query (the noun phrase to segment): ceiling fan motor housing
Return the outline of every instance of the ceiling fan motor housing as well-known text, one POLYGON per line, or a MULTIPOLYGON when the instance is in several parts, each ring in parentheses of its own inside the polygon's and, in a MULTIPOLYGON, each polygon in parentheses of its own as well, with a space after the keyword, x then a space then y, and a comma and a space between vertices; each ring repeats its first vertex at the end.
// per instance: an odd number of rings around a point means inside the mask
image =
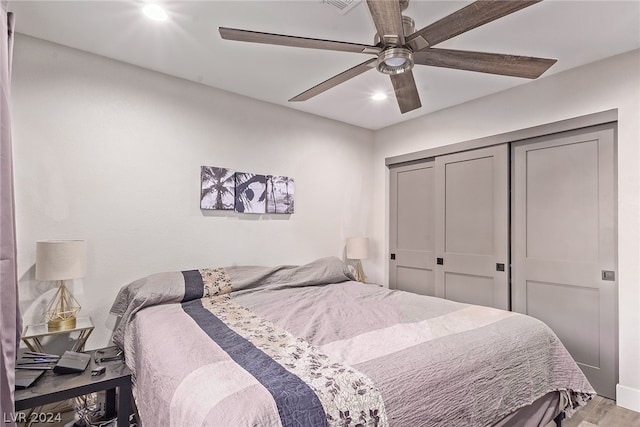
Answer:
POLYGON ((402 19, 403 29, 405 37, 415 32, 415 22, 412 18, 408 16, 402 15, 402 19))
MULTIPOLYGON (((407 37, 415 32, 415 21, 410 17, 402 14, 402 23, 404 36, 407 37)), ((380 45, 381 41, 381 37, 377 32, 374 36, 374 40, 373 45, 380 45)))
MULTIPOLYGON (((402 73, 412 69, 414 65, 413 54, 412 50, 405 46, 388 46, 379 54, 376 67, 379 72, 390 75, 394 75, 402 73)), ((415 23, 413 19, 407 16, 402 15, 403 32, 405 37, 415 32, 415 23)), ((379 36, 377 35, 377 40, 380 40, 379 36)))

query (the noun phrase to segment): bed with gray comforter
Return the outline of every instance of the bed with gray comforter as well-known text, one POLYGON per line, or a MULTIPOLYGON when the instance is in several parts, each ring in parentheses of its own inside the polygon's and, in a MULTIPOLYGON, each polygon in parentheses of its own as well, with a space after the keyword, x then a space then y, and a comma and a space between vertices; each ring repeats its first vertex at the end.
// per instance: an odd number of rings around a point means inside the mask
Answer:
POLYGON ((465 426, 540 425, 562 412, 569 414, 590 399, 593 389, 554 333, 543 323, 525 315, 387 289, 355 282, 338 258, 324 258, 303 266, 258 267, 240 266, 154 274, 121 288, 111 312, 121 318, 112 340, 125 350, 126 362, 133 371, 135 400, 143 426, 465 426))

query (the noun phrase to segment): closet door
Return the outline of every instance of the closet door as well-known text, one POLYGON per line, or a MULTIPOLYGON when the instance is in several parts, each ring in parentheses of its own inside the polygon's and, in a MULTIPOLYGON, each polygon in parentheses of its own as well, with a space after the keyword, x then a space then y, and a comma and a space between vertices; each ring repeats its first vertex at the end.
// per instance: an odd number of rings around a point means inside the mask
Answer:
POLYGON ((513 223, 513 309, 540 319, 553 329, 600 395, 615 399, 615 387, 617 380, 617 305, 614 146, 614 130, 610 125, 579 131, 535 139, 513 145, 513 196, 512 201, 513 223))
POLYGON ((408 291, 433 296, 434 292, 433 270, 434 260, 434 219, 433 214, 434 192, 434 160, 429 160, 413 164, 390 168, 390 253, 389 272, 390 288, 408 291))
POLYGON ((510 309, 509 278, 509 261, 508 146, 504 145, 496 146, 443 156, 436 158, 435 173, 436 202, 435 219, 435 245, 437 261, 435 268, 435 296, 462 302, 505 309, 510 309))

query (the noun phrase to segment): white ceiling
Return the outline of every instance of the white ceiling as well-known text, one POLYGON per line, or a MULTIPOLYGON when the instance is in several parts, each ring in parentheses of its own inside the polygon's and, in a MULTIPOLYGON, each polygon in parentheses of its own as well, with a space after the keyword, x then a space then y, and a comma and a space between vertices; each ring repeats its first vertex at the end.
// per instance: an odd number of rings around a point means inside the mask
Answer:
MULTIPOLYGON (((148 20, 142 13, 143 1, 10 1, 9 9, 15 12, 18 32, 247 96, 370 129, 378 129, 528 82, 530 80, 416 65, 414 72, 423 107, 401 116, 388 77, 371 70, 305 102, 289 103, 288 99, 336 74, 369 59, 370 55, 265 45, 222 40, 217 32, 220 26, 308 37, 372 44, 375 29, 365 4, 359 4, 343 15, 338 9, 319 0, 255 1, 157 1, 169 11, 170 19, 163 23, 148 20), (391 95, 386 101, 374 101, 369 98, 376 91, 383 91, 391 95)), ((575 0, 546 0, 442 43, 437 47, 555 58, 559 60, 543 77, 640 47, 640 0, 613 1, 575 0)), ((465 6, 471 1, 412 0, 405 14, 412 17, 419 29, 465 6)))

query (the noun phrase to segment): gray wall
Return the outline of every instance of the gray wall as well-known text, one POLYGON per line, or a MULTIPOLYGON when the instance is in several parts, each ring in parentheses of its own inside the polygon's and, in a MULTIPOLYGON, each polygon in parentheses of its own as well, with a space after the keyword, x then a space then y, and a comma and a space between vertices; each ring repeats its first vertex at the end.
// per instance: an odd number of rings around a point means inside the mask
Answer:
POLYGON ((305 263, 322 256, 342 256, 345 238, 351 235, 368 235, 372 178, 373 132, 225 92, 25 36, 18 35, 15 48, 12 95, 19 277, 22 307, 26 323, 38 322, 54 284, 37 282, 34 276, 35 240, 76 238, 88 240, 88 271, 85 279, 73 281, 73 291, 83 307, 81 316, 91 315, 97 326, 86 348, 106 345, 114 318, 107 313, 119 287, 152 272, 242 264, 276 265, 305 263), (291 176, 295 179, 295 213, 289 216, 203 213, 199 208, 200 165, 232 167, 240 171, 291 176))

